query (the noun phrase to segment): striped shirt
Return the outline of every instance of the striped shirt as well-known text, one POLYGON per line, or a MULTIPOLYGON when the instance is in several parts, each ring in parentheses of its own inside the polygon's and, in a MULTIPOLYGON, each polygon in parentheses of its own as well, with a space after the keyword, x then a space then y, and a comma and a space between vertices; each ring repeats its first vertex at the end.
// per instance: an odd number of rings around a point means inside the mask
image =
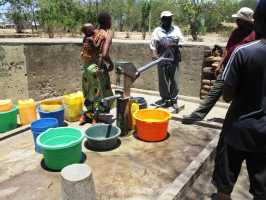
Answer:
POLYGON ((234 51, 228 62, 222 75, 222 79, 224 80, 224 85, 231 88, 236 91, 224 122, 223 131, 226 142, 239 150, 256 152, 255 151, 266 152, 266 74, 266 40, 258 40, 241 46, 234 51))

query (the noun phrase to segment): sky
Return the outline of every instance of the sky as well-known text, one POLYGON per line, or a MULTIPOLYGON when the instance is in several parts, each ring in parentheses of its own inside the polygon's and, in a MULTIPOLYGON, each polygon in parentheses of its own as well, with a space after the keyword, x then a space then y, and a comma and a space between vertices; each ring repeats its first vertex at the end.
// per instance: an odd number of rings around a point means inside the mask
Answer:
POLYGON ((8 5, 7 4, 3 6, 0 6, 0 23, 3 22, 7 21, 6 20, 5 15, 2 13, 5 13, 7 8, 8 8, 8 5))

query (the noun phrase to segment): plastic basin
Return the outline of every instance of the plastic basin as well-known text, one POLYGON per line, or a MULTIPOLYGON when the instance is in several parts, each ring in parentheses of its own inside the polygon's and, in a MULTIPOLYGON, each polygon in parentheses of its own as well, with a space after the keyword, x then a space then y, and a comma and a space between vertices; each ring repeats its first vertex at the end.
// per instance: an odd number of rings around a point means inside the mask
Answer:
POLYGON ((58 121, 58 125, 60 126, 64 126, 64 107, 60 107, 60 109, 55 111, 46 112, 41 110, 39 106, 37 109, 40 115, 40 118, 56 118, 58 121))
POLYGON ((54 128, 58 127, 58 120, 54 118, 45 118, 34 121, 31 125, 31 128, 33 135, 35 147, 35 151, 39 153, 42 153, 40 146, 38 146, 36 142, 36 138, 42 133, 46 131, 46 130, 50 128, 54 128))
POLYGON ((82 155, 81 147, 81 143, 84 137, 84 135, 79 129, 66 127, 61 127, 59 128, 52 128, 47 130, 43 133, 37 137, 37 144, 42 148, 44 158, 44 162, 47 168, 54 170, 60 170, 64 167, 71 164, 78 163, 81 161, 82 155))
POLYGON ((3 133, 16 128, 17 126, 17 117, 18 109, 15 105, 10 111, 4 112, 0 112, 0 133, 3 133))
POLYGON ((121 131, 119 127, 118 127, 106 124, 97 124, 88 128, 85 133, 85 137, 87 138, 87 145, 89 149, 102 151, 107 150, 113 149, 117 144, 118 140, 119 135, 120 137, 121 131))
POLYGON ((169 121, 171 117, 171 115, 168 111, 161 109, 143 109, 134 113, 133 115, 136 121, 136 136, 140 139, 146 141, 155 142, 163 140, 167 137, 168 127, 169 121))

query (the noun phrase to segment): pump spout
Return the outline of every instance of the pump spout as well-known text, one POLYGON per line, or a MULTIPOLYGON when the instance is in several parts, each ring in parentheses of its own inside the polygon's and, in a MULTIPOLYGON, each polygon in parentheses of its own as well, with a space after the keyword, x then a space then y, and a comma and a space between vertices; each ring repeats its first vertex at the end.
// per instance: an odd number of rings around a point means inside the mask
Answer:
POLYGON ((105 107, 107 103, 111 101, 115 100, 122 97, 122 95, 120 94, 116 94, 116 95, 103 98, 101 101, 101 102, 105 107))

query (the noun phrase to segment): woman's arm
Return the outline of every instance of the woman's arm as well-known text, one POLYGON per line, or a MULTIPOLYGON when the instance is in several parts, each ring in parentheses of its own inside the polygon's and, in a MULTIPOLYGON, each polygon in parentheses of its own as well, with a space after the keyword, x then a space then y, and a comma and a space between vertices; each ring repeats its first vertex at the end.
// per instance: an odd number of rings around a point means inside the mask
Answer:
POLYGON ((109 52, 110 47, 112 42, 113 33, 111 32, 110 31, 107 35, 106 40, 104 43, 103 48, 101 55, 103 60, 109 64, 109 68, 108 71, 112 71, 114 67, 114 65, 110 57, 109 52))

